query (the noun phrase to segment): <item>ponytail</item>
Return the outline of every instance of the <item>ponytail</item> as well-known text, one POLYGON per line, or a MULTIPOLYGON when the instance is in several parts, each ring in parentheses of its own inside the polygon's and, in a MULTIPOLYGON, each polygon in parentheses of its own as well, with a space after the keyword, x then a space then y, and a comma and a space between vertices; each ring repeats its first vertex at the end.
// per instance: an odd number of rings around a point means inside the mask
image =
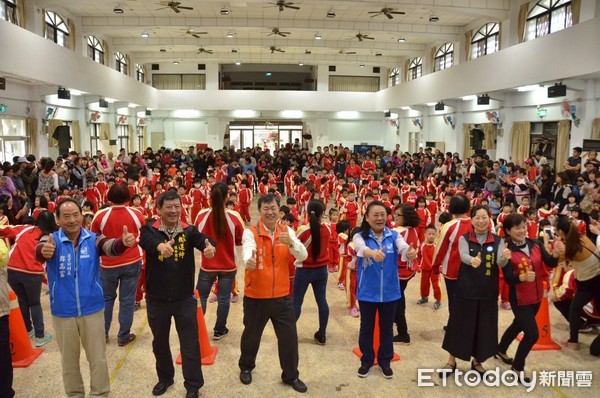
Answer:
POLYGON ((577 227, 570 221, 568 217, 559 217, 557 222, 556 229, 562 231, 565 235, 565 257, 569 260, 573 260, 576 255, 583 250, 583 244, 581 241, 581 236, 579 232, 577 227))
POLYGON ((226 217, 225 204, 225 198, 227 194, 227 187, 223 182, 218 182, 213 185, 211 191, 211 203, 213 219, 213 224, 216 235, 214 238, 216 241, 220 237, 225 236, 227 223, 226 217))
POLYGON ((321 251, 321 218, 325 209, 324 205, 321 201, 317 200, 311 200, 307 206, 307 211, 309 214, 309 220, 311 236, 311 244, 313 261, 317 261, 321 251))

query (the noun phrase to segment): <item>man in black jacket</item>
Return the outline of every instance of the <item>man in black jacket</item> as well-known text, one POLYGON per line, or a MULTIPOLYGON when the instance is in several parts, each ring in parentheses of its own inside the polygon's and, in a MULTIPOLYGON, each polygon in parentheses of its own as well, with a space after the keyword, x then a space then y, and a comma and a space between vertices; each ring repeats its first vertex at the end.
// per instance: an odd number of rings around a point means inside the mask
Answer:
POLYGON ((159 380, 153 390, 153 395, 162 395, 173 384, 174 368, 169 343, 169 335, 172 317, 174 318, 181 346, 184 383, 187 393, 186 398, 198 398, 198 391, 204 384, 201 366, 201 360, 196 317, 197 303, 193 296, 195 273, 194 248, 202 251, 207 258, 212 258, 215 253, 215 243, 195 228, 180 221, 182 204, 180 196, 174 191, 167 191, 160 196, 157 203, 158 220, 151 220, 140 230, 140 246, 146 251, 146 294, 148 322, 153 334, 153 350, 156 360, 156 367, 159 380))

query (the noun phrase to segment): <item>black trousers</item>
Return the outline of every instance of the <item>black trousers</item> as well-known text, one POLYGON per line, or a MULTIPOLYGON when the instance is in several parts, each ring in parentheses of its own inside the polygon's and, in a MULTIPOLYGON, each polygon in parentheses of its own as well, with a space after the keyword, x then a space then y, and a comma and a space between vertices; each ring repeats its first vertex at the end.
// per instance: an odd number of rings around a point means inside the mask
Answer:
POLYGON ((361 366, 369 367, 373 366, 376 355, 380 367, 385 368, 389 367, 394 354, 393 341, 393 322, 398 301, 387 302, 375 302, 359 301, 360 313, 359 347, 362 353, 361 362, 361 366), (373 338, 375 323, 376 313, 379 313, 380 343, 378 353, 374 353, 373 342, 373 338))
POLYGON ((21 272, 8 270, 8 283, 17 296, 20 309, 25 323, 26 329, 29 333, 34 328, 36 337, 40 338, 44 338, 44 331, 43 312, 40 300, 43 275, 37 275, 21 272))
POLYGON ((15 392, 12 388, 13 378, 12 358, 11 354, 10 343, 8 315, 0 317, 0 394, 0 398, 11 398, 15 396, 15 392))
POLYGON ((175 373, 169 342, 169 336, 171 325, 171 318, 174 318, 181 349, 183 375, 185 388, 189 391, 197 390, 204 385, 204 381, 201 366, 201 358, 198 340, 198 328, 196 316, 197 302, 195 298, 190 297, 183 300, 171 302, 156 300, 147 298, 147 310, 148 322, 154 336, 152 344, 155 357, 157 374, 160 381, 172 381, 175 373))
POLYGON ((582 281, 576 280, 577 290, 569 308, 569 317, 568 317, 570 328, 570 335, 569 342, 578 342, 578 336, 582 321, 583 314, 583 307, 593 299, 595 300, 596 305, 600 305, 600 276, 598 276, 586 281, 582 281))
POLYGON ((270 319, 278 341, 278 352, 280 365, 282 369, 281 379, 285 382, 295 381, 299 377, 298 366, 299 359, 298 348, 298 340, 296 326, 296 320, 291 297, 287 296, 282 298, 266 299, 256 299, 244 296, 244 315, 243 319, 244 329, 241 339, 241 355, 239 361, 239 369, 252 371, 255 367, 255 362, 264 328, 270 319))
POLYGON ((524 370, 526 357, 531 350, 533 346, 537 341, 539 336, 538 328, 536 322, 535 317, 540 307, 540 303, 520 306, 514 298, 510 296, 510 302, 513 313, 515 317, 512 323, 503 334, 498 348, 500 352, 505 353, 512 342, 521 331, 524 333, 523 338, 519 344, 513 362, 513 368, 518 371, 524 370))
POLYGON ((453 280, 445 278, 444 279, 445 283, 448 297, 448 309, 449 313, 452 313, 452 307, 454 303, 454 298, 456 289, 457 279, 453 280))
POLYGON ((401 295, 401 299, 397 301, 397 305, 396 309, 394 322, 395 322, 398 332, 399 336, 408 336, 408 330, 405 312, 406 312, 406 303, 405 290, 410 280, 411 279, 405 280, 400 279, 401 295))

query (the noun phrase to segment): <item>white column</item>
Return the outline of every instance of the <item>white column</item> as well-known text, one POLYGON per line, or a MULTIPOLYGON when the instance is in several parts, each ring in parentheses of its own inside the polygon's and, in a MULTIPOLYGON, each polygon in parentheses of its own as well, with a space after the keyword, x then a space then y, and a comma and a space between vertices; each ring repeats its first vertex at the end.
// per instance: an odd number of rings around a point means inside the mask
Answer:
POLYGON ((329 83, 328 84, 329 76, 328 65, 318 65, 317 68, 317 91, 328 91, 329 83))
POLYGON ((206 90, 219 90, 219 64, 215 63, 206 63, 206 76, 205 74, 206 81, 206 90))

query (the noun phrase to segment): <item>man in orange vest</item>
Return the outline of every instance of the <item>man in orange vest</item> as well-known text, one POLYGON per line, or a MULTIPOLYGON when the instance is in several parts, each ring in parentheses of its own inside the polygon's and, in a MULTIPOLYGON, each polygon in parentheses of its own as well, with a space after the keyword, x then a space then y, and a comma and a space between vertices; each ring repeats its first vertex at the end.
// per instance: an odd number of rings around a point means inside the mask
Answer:
POLYGON ((295 391, 303 393, 307 391, 306 385, 299 379, 298 364, 299 359, 297 334, 295 316, 289 290, 289 275, 288 260, 290 255, 301 261, 308 257, 306 248, 296 237, 292 229, 278 223, 279 215, 279 201, 275 195, 267 194, 259 198, 258 203, 260 218, 257 224, 244 231, 242 238, 242 256, 245 266, 244 317, 243 322, 245 327, 241 339, 241 355, 239 360, 240 374, 240 381, 248 386, 252 381, 252 373, 264 328, 270 318, 278 339, 279 357, 283 372, 282 379, 284 383, 291 386, 295 391))

